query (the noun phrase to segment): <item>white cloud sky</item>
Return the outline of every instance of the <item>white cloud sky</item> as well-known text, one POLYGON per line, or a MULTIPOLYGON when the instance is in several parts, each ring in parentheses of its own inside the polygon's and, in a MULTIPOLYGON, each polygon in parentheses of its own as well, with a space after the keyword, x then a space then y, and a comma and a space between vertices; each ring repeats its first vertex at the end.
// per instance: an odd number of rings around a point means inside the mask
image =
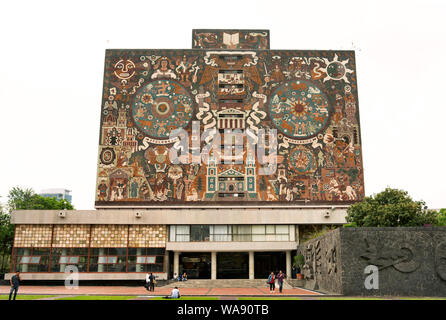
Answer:
POLYGON ((446 1, 246 1, 207 1, 71 1, 2 1, 0 5, 0 62, 0 139, 0 201, 5 202, 8 190, 13 186, 30 187, 36 190, 58 187, 71 189, 76 209, 92 209, 94 205, 95 183, 105 48, 157 48, 176 49, 191 48, 192 28, 271 29, 271 49, 355 49, 356 56, 366 195, 379 192, 387 186, 405 189, 417 200, 424 199, 431 208, 446 207, 445 131, 446 107, 445 97, 446 71, 446 1))

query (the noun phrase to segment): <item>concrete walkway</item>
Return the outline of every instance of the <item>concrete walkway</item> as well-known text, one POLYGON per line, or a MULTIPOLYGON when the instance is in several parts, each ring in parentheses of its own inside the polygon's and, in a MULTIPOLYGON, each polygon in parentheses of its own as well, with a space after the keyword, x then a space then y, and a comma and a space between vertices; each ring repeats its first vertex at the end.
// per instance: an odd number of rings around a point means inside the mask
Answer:
MULTIPOLYGON (((143 287, 109 286, 80 286, 76 289, 68 289, 63 286, 39 286, 21 285, 18 294, 41 295, 98 295, 143 296, 150 295, 159 296, 170 295, 172 288, 166 287, 155 288, 155 292, 149 292, 143 287)), ((323 294, 300 288, 283 289, 283 293, 279 293, 277 288, 274 294, 269 294, 269 288, 263 288, 180 288, 182 296, 317 296, 323 294)), ((9 294, 10 286, 0 286, 0 294, 9 294)))

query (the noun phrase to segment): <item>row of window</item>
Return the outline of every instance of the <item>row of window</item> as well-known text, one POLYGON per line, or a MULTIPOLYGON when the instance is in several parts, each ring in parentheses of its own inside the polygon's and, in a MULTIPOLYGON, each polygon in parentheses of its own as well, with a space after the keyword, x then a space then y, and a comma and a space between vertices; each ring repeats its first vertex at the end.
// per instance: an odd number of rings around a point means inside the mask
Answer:
POLYGON ((213 241, 289 241, 290 237, 290 225, 170 225, 169 241, 174 242, 190 242, 213 241))
POLYGON ((67 265, 73 265, 77 267, 79 272, 164 272, 164 262, 165 248, 52 248, 13 248, 12 266, 13 272, 17 271, 24 272, 64 272, 67 265))

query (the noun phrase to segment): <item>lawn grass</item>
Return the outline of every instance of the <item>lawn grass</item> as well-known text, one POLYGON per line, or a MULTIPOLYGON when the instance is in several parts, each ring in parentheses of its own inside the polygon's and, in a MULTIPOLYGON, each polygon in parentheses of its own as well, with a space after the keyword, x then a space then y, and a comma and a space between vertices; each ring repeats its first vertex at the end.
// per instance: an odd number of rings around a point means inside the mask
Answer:
POLYGON ((302 300, 301 298, 295 297, 239 297, 238 300, 302 300))
MULTIPOLYGON (((32 300, 44 298, 48 298, 57 297, 54 295, 22 295, 18 294, 16 297, 16 300, 32 300)), ((9 295, 0 295, 0 300, 7 300, 9 299, 9 295)))
POLYGON ((374 297, 319 297, 319 300, 388 300, 386 299, 374 297))
POLYGON ((219 297, 213 296, 182 296, 178 299, 166 299, 163 297, 155 297, 149 300, 219 300, 219 297))
POLYGON ((399 299, 404 300, 446 300, 446 297, 402 297, 399 299))
POLYGON ((136 296, 100 296, 90 295, 92 296, 86 295, 80 295, 82 296, 77 296, 67 297, 56 299, 57 300, 128 300, 136 298, 136 296))

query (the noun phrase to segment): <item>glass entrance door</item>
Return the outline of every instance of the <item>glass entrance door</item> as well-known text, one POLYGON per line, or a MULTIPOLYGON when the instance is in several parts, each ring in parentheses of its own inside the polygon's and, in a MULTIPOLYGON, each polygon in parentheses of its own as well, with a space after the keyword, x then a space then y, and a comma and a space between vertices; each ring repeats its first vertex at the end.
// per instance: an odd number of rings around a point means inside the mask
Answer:
POLYGON ((188 279, 211 279, 211 253, 193 253, 185 252, 180 255, 180 274, 186 272, 188 279))
POLYGON ((249 254, 246 252, 226 252, 224 253, 217 253, 217 279, 249 279, 249 254))
POLYGON ((270 273, 273 272, 276 274, 281 270, 286 273, 286 256, 284 252, 254 252, 254 261, 255 259, 254 266, 255 278, 258 279, 267 278, 270 273))

